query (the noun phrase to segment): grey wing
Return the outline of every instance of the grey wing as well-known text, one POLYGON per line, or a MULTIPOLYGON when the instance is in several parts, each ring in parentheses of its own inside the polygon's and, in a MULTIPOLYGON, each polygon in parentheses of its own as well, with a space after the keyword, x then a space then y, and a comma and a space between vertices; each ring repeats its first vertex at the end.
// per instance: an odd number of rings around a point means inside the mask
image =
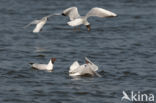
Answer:
POLYGON ((94 75, 99 76, 97 77, 102 77, 98 72, 94 71, 93 70, 94 75))
POLYGON ((33 24, 37 24, 41 21, 39 20, 35 20, 31 22, 25 26, 23 27, 26 28, 33 24))
POLYGON ((46 64, 36 64, 36 63, 32 65, 32 67, 40 70, 44 70, 48 67, 47 66, 46 64))
POLYGON ((68 16, 69 16, 70 20, 73 20, 80 17, 80 15, 79 15, 77 7, 72 7, 68 8, 63 11, 63 15, 68 16))
POLYGON ((92 62, 86 57, 85 56, 85 60, 89 62, 89 66, 93 69, 91 70, 97 71, 98 70, 98 66, 96 65, 92 62))
POLYGON ((48 15, 44 17, 43 18, 47 17, 45 18, 48 18, 54 16, 60 16, 62 14, 60 13, 55 13, 53 14, 48 15))
POLYGON ((114 13, 105 9, 96 7, 94 8, 92 8, 86 15, 87 18, 91 16, 102 17, 100 18, 109 17, 113 17, 118 15, 114 13))
POLYGON ((85 69, 84 67, 81 74, 91 74, 89 75, 101 77, 101 75, 95 71, 88 65, 86 65, 85 69))
POLYGON ((80 66, 78 62, 79 61, 76 61, 70 66, 69 73, 73 73, 77 72, 76 69, 80 66))

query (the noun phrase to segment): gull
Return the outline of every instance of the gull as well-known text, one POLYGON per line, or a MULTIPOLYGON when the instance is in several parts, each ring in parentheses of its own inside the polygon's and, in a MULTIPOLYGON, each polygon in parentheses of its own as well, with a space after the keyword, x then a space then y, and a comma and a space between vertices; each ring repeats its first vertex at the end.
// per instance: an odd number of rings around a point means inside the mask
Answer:
POLYGON ((49 17, 61 15, 58 13, 55 14, 53 14, 43 17, 39 20, 34 20, 24 27, 25 28, 26 28, 33 24, 36 24, 36 27, 34 28, 33 33, 39 33, 42 29, 43 27, 46 23, 49 17))
POLYGON ((54 62, 56 61, 56 58, 51 58, 48 64, 42 64, 34 63, 30 63, 32 67, 32 68, 40 70, 44 70, 49 71, 51 72, 53 69, 54 62))
POLYGON ((87 58, 88 59, 85 58, 86 63, 82 65, 79 64, 78 61, 75 61, 70 67, 69 71, 69 75, 73 77, 76 76, 81 76, 85 75, 96 76, 101 77, 101 75, 96 72, 98 69, 98 67, 94 64, 87 58))
POLYGON ((67 22, 68 25, 74 27, 84 24, 82 25, 85 25, 88 29, 89 32, 91 30, 91 26, 87 19, 90 17, 94 16, 103 18, 106 17, 114 17, 118 15, 114 13, 105 9, 97 7, 92 8, 85 16, 81 16, 79 15, 77 7, 72 7, 65 9, 62 14, 64 16, 69 16, 70 20, 71 21, 67 22))

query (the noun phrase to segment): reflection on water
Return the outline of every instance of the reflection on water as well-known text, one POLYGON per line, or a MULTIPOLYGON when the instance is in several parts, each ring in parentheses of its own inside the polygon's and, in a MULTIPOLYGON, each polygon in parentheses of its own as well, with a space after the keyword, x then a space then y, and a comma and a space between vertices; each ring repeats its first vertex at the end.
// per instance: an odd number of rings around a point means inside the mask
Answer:
POLYGON ((35 47, 35 52, 45 52, 48 51, 44 48, 39 47, 35 47))

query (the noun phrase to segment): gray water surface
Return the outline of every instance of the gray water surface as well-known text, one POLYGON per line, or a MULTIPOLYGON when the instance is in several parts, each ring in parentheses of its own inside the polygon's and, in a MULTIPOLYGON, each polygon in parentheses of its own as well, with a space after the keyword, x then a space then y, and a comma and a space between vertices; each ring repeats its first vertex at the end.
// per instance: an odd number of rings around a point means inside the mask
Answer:
POLYGON ((129 91, 140 91, 146 93, 156 93, 156 48, 156 24, 155 20, 156 14, 156 0, 0 0, 0 76, 0 103, 121 103, 122 90, 129 91), (91 23, 92 29, 89 33, 85 26, 81 26, 80 31, 74 31, 72 27, 69 27, 66 23, 69 19, 63 16, 50 18, 48 22, 39 34, 32 33, 34 26, 25 29, 21 28, 23 27, 34 19, 39 19, 52 13, 60 12, 71 6, 77 6, 81 15, 85 15, 92 7, 101 7, 117 13, 119 17, 109 18, 104 18, 104 19, 93 17, 88 20, 91 23), (82 65, 84 62, 84 57, 87 57, 99 66, 99 72, 102 76, 101 78, 95 77, 86 77, 75 79, 71 78, 68 74, 69 66, 77 59, 82 65), (56 62, 54 66, 54 71, 50 73, 45 71, 33 70, 29 64, 30 62, 47 63, 51 57, 56 57, 56 62))

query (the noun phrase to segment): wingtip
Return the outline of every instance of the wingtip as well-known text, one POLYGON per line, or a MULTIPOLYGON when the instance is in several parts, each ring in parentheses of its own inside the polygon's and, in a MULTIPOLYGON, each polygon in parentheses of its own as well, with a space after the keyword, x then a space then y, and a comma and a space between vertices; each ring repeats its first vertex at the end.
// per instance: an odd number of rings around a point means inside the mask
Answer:
POLYGON ((114 17, 118 16, 118 15, 114 13, 113 15, 114 17))
POLYGON ((33 65, 35 63, 30 63, 28 64, 33 65))
POLYGON ((85 59, 88 59, 86 56, 85 59))
POLYGON ((25 29, 29 26, 27 25, 21 28, 25 29))
POLYGON ((33 33, 37 34, 41 31, 32 31, 33 33))
POLYGON ((53 16, 60 16, 62 14, 60 13, 53 13, 55 14, 51 14, 47 16, 44 16, 48 18, 49 18, 53 16))
POLYGON ((119 16, 118 15, 114 13, 110 15, 109 14, 108 18, 115 17, 119 16))
POLYGON ((65 16, 67 16, 63 13, 60 15, 65 16))
POLYGON ((26 29, 26 27, 22 27, 22 29, 26 29))
POLYGON ((85 59, 86 61, 90 61, 86 56, 85 59))
POLYGON ((62 13, 56 13, 53 15, 58 16, 62 15, 62 13))

